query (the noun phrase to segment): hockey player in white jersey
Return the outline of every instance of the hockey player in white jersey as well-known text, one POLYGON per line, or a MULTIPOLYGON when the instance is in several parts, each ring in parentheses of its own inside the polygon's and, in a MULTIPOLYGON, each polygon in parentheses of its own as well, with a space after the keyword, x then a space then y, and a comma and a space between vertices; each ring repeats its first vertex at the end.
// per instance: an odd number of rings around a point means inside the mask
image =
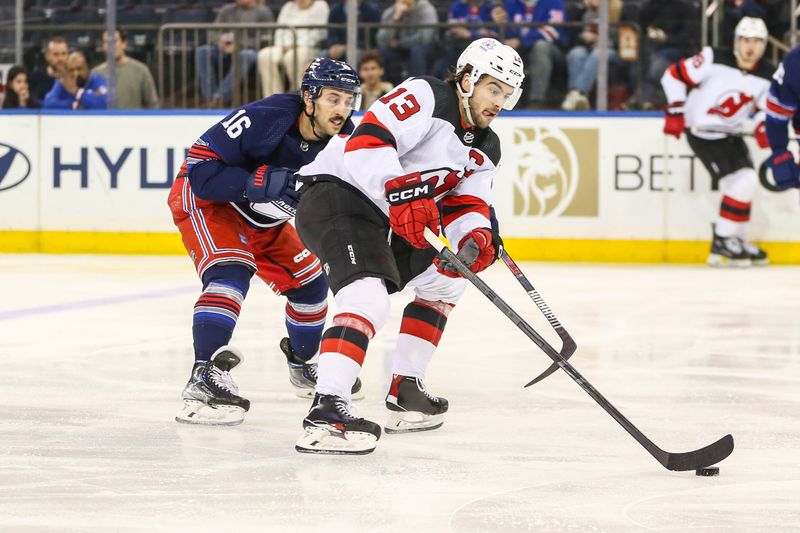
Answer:
POLYGON ((319 256, 337 303, 337 312, 322 339, 315 399, 303 423, 304 433, 296 444, 297 451, 311 453, 360 454, 373 452, 382 431, 379 425, 350 413, 350 390, 360 371, 370 340, 389 318, 389 295, 411 285, 417 296, 405 308, 393 357, 393 377, 385 404, 391 413, 385 431, 395 433, 436 429, 442 425, 448 402, 428 392, 424 383, 425 372, 443 332, 449 314, 465 290, 465 283, 450 266, 435 259, 436 252, 422 236, 426 227, 439 234, 440 222, 449 241, 458 248, 458 255, 476 273, 494 263, 500 247, 499 236, 491 231, 491 185, 500 157, 499 138, 488 126, 502 109, 512 109, 520 98, 524 67, 517 51, 493 39, 479 39, 463 50, 452 76, 445 82, 429 77, 411 77, 371 106, 352 135, 335 137, 313 162, 301 168, 296 179, 306 184, 296 217, 297 230, 307 247, 319 256))
POLYGON ((708 263, 713 266, 735 266, 766 265, 769 261, 764 251, 747 240, 746 232, 749 221, 752 201, 759 182, 748 150, 742 138, 747 122, 751 117, 757 125, 754 134, 759 146, 765 149, 768 145, 764 120, 770 80, 774 67, 762 58, 768 35, 765 23, 759 18, 745 17, 736 25, 733 51, 706 47, 697 55, 677 62, 666 71, 661 81, 668 102, 664 132, 677 138, 686 130, 688 143, 715 181, 721 180, 722 197, 720 210, 715 224, 708 263))

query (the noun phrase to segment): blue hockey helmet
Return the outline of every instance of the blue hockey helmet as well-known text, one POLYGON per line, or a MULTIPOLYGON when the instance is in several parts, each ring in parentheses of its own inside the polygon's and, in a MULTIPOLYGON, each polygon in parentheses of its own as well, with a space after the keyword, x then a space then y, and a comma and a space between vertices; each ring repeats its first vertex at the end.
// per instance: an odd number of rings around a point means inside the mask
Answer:
POLYGON ((361 93, 360 80, 355 70, 344 62, 322 57, 314 59, 305 71, 301 83, 301 92, 308 91, 312 100, 318 98, 323 88, 332 88, 348 92, 354 95, 352 110, 359 110, 361 102, 361 93))

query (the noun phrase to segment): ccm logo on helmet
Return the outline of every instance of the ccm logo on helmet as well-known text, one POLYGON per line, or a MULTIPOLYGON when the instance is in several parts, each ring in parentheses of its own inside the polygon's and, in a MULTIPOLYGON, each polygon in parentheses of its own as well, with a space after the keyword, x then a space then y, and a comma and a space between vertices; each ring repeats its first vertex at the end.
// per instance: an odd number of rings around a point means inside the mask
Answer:
POLYGON ((433 190, 431 184, 428 182, 420 184, 415 184, 408 187, 399 189, 392 191, 387 194, 387 201, 393 205, 404 203, 418 198, 429 197, 433 197, 433 190))

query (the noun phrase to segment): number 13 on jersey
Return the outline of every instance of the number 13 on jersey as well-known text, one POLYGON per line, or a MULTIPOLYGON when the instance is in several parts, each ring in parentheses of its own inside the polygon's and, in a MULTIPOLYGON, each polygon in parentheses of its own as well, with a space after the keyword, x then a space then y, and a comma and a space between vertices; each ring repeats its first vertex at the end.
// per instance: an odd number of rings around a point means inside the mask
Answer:
POLYGON ((399 121, 403 121, 417 113, 421 108, 417 100, 412 93, 407 93, 406 88, 399 88, 378 99, 384 104, 388 104, 396 99, 397 102, 389 104, 389 108, 399 121))

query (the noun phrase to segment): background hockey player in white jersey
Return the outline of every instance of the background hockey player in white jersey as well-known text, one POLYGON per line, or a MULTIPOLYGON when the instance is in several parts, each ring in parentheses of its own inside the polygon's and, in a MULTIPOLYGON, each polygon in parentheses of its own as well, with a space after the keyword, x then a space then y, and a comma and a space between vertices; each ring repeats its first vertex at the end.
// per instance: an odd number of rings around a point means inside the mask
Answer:
POLYGON ((765 265, 768 261, 765 252, 747 240, 746 232, 749 221, 752 201, 759 182, 748 150, 742 138, 748 119, 754 115, 756 141, 763 148, 768 146, 765 127, 763 122, 770 77, 775 67, 762 59, 768 34, 765 23, 759 18, 745 17, 736 25, 733 51, 706 47, 698 54, 673 64, 665 73, 661 81, 668 102, 664 132, 677 138, 686 129, 688 143, 715 181, 720 179, 722 195, 720 211, 715 224, 708 263, 713 266, 736 266, 765 265))
POLYGON ((405 308, 393 360, 393 377, 385 405, 391 412, 386 432, 430 430, 441 426, 448 402, 427 392, 423 380, 450 313, 465 289, 465 281, 452 273, 452 266, 434 260, 436 253, 422 235, 426 226, 439 234, 440 220, 449 241, 458 248, 458 256, 477 273, 496 260, 500 238, 491 231, 491 185, 500 157, 499 137, 488 127, 502 109, 512 109, 520 97, 524 64, 515 50, 492 39, 480 39, 470 44, 460 56, 453 77, 446 82, 427 77, 410 78, 373 104, 352 135, 335 137, 313 162, 301 168, 296 178, 306 184, 295 222, 305 245, 319 257, 337 303, 337 312, 321 343, 315 399, 303 423, 305 434, 297 441, 296 450, 309 453, 362 454, 372 452, 382 431, 378 424, 350 414, 350 393, 366 354, 369 341, 388 319, 391 294, 412 285, 417 297, 405 308))

